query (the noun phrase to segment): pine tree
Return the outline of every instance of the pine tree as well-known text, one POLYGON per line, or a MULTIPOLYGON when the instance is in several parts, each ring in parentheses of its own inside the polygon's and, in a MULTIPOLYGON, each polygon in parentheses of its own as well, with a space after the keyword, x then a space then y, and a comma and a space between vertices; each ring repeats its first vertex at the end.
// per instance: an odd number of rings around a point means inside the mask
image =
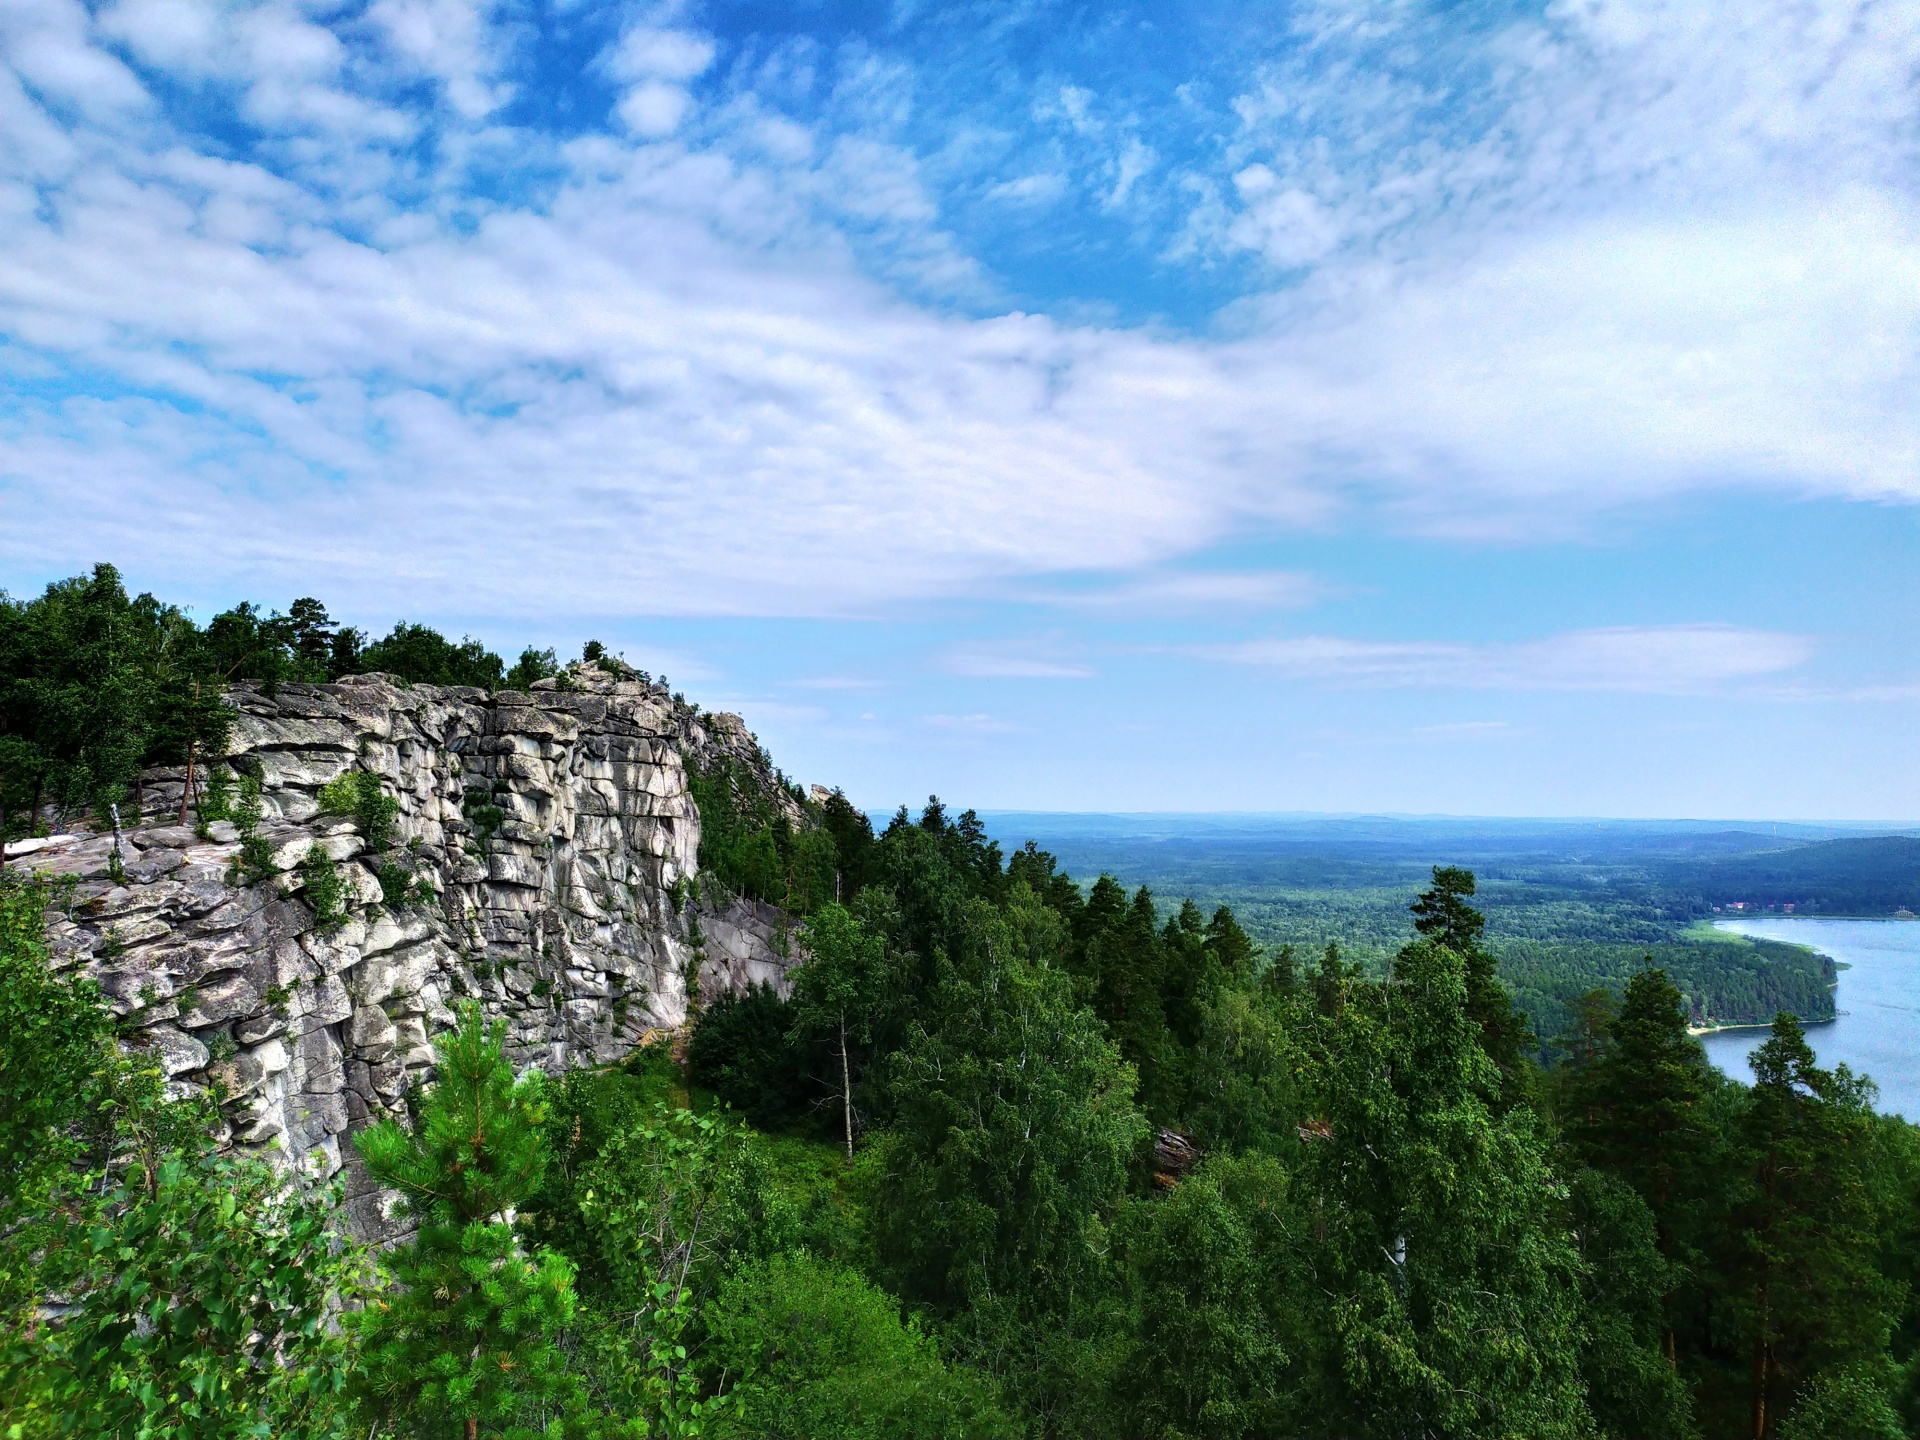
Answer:
POLYGON ((1582 1088, 1581 1112, 1569 1128, 1591 1164, 1628 1182, 1648 1204, 1664 1234, 1671 1234, 1675 1208, 1701 1139, 1701 1103, 1707 1080, 1703 1050, 1689 1033, 1680 994, 1662 970, 1649 968, 1632 977, 1626 988, 1619 1013, 1607 1027, 1608 1047, 1588 1072, 1591 1082, 1582 1088))
POLYGON ((360 1339, 364 1366, 356 1397, 367 1421, 392 1426, 391 1433, 435 1440, 462 1433, 467 1439, 532 1437, 581 1404, 581 1383, 569 1371, 559 1340, 574 1314, 573 1268, 552 1250, 522 1253, 507 1216, 536 1193, 544 1167, 544 1084, 536 1072, 516 1081, 504 1054, 504 1024, 487 1027, 477 1005, 469 1005, 438 1049, 438 1082, 424 1097, 412 1132, 389 1120, 365 1131, 357 1140, 372 1176, 401 1193, 420 1226, 414 1239, 381 1257, 389 1284, 384 1296, 350 1319, 360 1339))
POLYGON ((1867 1176, 1871 1121, 1866 1086, 1843 1067, 1831 1072, 1817 1067, 1798 1020, 1783 1012, 1775 1020, 1771 1036, 1751 1057, 1756 1079, 1744 1128, 1752 1184, 1747 1199, 1734 1214, 1738 1286, 1729 1309, 1750 1340, 1752 1437, 1759 1440, 1777 1431, 1777 1412, 1803 1381, 1825 1369, 1879 1360, 1891 1326, 1892 1291, 1874 1265, 1879 1225, 1867 1176))
MULTIPOLYGON (((1619 1012, 1606 1027, 1606 1046, 1597 1059, 1566 1082, 1566 1125, 1574 1150, 1587 1164, 1630 1185, 1652 1213, 1659 1253, 1670 1266, 1684 1266, 1681 1213, 1690 1200, 1706 1125, 1702 1102, 1708 1080, 1703 1050, 1689 1034, 1681 996, 1663 970, 1648 968, 1628 981, 1619 1012)), ((1677 1359, 1674 1332, 1669 1322, 1662 1342, 1670 1363, 1677 1359)))
POLYGON ((1474 873, 1460 868, 1435 866, 1432 872, 1433 886, 1409 906, 1415 917, 1415 931, 1459 954, 1465 963, 1468 1013, 1478 1026, 1482 1047, 1510 1080, 1520 1069, 1523 1054, 1533 1043, 1525 1016, 1514 1009, 1510 997, 1497 978, 1497 959, 1480 945, 1486 918, 1465 901, 1476 892, 1474 873))
POLYGON ((1321 1413, 1307 1433, 1348 1435, 1575 1436, 1591 1432, 1578 1367, 1584 1330, 1577 1297, 1583 1264, 1572 1243, 1547 1141, 1530 1107, 1499 1108, 1500 1081, 1468 1009, 1464 957, 1449 947, 1423 940, 1403 949, 1386 984, 1341 975, 1337 958, 1321 968, 1331 995, 1309 1020, 1301 1134, 1295 1195, 1311 1226, 1312 1305, 1319 1309, 1316 1370, 1321 1413))

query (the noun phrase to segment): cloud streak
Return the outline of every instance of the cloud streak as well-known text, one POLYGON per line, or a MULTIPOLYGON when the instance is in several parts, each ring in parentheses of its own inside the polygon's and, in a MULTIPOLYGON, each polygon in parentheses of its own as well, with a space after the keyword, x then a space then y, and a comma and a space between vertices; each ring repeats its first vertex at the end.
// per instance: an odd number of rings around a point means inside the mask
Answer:
POLYGON ((1376 641, 1320 636, 1269 639, 1200 648, 1206 658, 1265 669, 1290 678, 1351 687, 1619 692, 1658 694, 1697 694, 1770 677, 1803 665, 1813 654, 1812 642, 1801 636, 1719 625, 1685 625, 1658 627, 1611 627, 1572 632, 1511 645, 1376 641))

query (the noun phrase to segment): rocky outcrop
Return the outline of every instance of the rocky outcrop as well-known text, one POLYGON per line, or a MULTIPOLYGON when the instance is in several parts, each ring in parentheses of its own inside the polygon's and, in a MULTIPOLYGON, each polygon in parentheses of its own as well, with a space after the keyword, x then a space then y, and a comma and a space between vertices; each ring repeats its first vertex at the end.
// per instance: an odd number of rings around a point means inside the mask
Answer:
POLYGON ((617 1060, 656 1031, 685 1024, 692 975, 707 994, 761 980, 784 988, 788 950, 783 914, 698 884, 699 821, 685 767, 729 758, 760 779, 781 806, 799 814, 737 716, 702 714, 641 681, 581 666, 530 694, 402 685, 383 675, 229 696, 238 713, 228 765, 261 782, 256 854, 268 857, 264 879, 239 874, 240 836, 229 821, 209 826, 209 839, 177 823, 183 772, 150 772, 115 865, 113 836, 81 833, 10 847, 11 863, 76 883, 48 920, 57 963, 94 973, 137 1044, 149 1047, 175 1087, 218 1088, 230 1144, 329 1176, 346 1170, 351 1218, 363 1235, 381 1234, 385 1220, 346 1135, 396 1109, 433 1060, 431 1042, 464 996, 506 1021, 515 1062, 549 1071, 617 1060), (369 773, 398 805, 389 848, 374 856, 354 818, 321 813, 320 789, 350 770, 369 773), (316 847, 331 858, 345 894, 344 924, 322 934, 306 891, 316 847))

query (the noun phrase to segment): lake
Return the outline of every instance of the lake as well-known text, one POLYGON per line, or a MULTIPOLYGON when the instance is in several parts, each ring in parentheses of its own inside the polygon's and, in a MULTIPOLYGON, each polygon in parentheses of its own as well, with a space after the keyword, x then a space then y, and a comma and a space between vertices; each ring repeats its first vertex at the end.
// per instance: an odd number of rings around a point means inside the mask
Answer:
MULTIPOLYGON (((1807 1037, 1822 1067, 1843 1063, 1877 1081, 1881 1096, 1878 1108, 1920 1123, 1920 921, 1779 918, 1715 922, 1717 927, 1739 934, 1808 946, 1851 968, 1839 969, 1835 1021, 1807 1027, 1807 1037)), ((1712 1062, 1726 1073, 1751 1081, 1747 1055, 1767 1038, 1765 1030, 1736 1030, 1700 1037, 1712 1062)))

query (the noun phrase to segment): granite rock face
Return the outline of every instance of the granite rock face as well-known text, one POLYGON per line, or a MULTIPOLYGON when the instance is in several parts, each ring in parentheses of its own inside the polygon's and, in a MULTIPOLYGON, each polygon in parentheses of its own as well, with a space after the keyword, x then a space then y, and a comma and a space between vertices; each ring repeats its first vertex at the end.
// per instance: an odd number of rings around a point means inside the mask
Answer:
POLYGON ((230 822, 211 825, 208 839, 177 823, 184 772, 150 772, 127 826, 116 873, 113 835, 80 833, 10 847, 10 865, 76 880, 68 902, 48 915, 57 965, 85 967, 177 1087, 221 1088, 228 1144, 327 1177, 345 1169, 353 1226, 369 1238, 386 1233, 386 1212, 346 1138, 353 1129, 404 1108, 405 1094, 432 1065, 432 1037, 452 1023, 452 1004, 471 997, 507 1023, 514 1062, 551 1072, 617 1060, 657 1031, 685 1024, 692 974, 706 995, 764 980, 784 990, 790 948, 781 911, 703 888, 696 871, 700 826, 685 767, 726 757, 761 778, 776 801, 800 817, 737 716, 704 714, 641 682, 575 666, 562 689, 547 681, 533 694, 400 685, 383 675, 230 694, 238 715, 228 763, 261 779, 260 837, 271 850, 273 875, 250 882, 235 872, 240 838, 230 822), (391 845, 375 857, 354 818, 321 814, 320 789, 347 771, 369 772, 398 804, 391 845), (315 846, 331 856, 346 895, 346 923, 323 935, 304 890, 315 846), (377 865, 410 873, 411 902, 385 903, 377 865))

